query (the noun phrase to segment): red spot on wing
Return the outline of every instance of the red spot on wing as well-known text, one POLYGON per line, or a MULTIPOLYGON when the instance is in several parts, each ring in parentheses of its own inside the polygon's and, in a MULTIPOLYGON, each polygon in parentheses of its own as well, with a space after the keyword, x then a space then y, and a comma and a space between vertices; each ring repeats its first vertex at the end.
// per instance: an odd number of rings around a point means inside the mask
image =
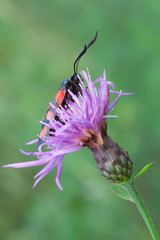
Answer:
POLYGON ((52 111, 48 111, 47 116, 46 114, 46 119, 52 118, 50 119, 52 119, 54 115, 54 112, 52 111))
POLYGON ((41 132, 40 134, 40 138, 42 138, 46 135, 47 131, 47 126, 44 126, 44 127, 41 132))
POLYGON ((66 90, 62 90, 60 89, 57 94, 55 98, 55 101, 58 102, 58 105, 61 105, 63 101, 66 94, 66 90))
MULTIPOLYGON (((55 98, 55 104, 53 105, 57 106, 58 103, 58 106, 61 105, 64 99, 66 94, 66 90, 62 90, 60 89, 57 94, 55 98)), ((47 120, 51 118, 51 120, 54 116, 55 112, 51 107, 50 105, 49 105, 45 119, 47 120), (49 109, 51 108, 52 110, 49 109)), ((40 134, 40 137, 41 139, 45 137, 43 136, 46 136, 48 130, 49 130, 47 126, 44 126, 40 134)))

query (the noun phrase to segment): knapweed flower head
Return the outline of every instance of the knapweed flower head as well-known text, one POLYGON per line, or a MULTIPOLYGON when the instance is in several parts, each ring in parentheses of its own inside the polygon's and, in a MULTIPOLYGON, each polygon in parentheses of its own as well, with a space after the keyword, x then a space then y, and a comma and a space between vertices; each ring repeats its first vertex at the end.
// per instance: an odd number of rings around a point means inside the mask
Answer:
MULTIPOLYGON (((44 137, 44 143, 40 145, 37 152, 28 153, 21 150, 21 152, 27 155, 33 155, 37 156, 38 160, 6 165, 3 167, 21 168, 41 165, 45 165, 43 169, 35 176, 36 180, 33 187, 50 172, 57 166, 58 172, 57 170, 56 182, 59 188, 63 191, 60 181, 63 161, 65 154, 77 151, 86 146, 93 152, 94 157, 103 176, 112 183, 126 182, 130 178, 132 171, 132 163, 127 153, 107 135, 107 118, 112 117, 118 117, 113 115, 110 115, 110 113, 118 102, 121 95, 128 95, 131 93, 122 93, 122 91, 115 91, 115 86, 112 82, 106 81, 106 75, 104 70, 103 76, 101 76, 93 82, 91 79, 88 69, 86 73, 84 70, 81 74, 83 79, 86 80, 86 87, 80 76, 80 86, 82 91, 77 96, 70 92, 68 93, 72 96, 72 101, 69 101, 67 110, 61 106, 56 107, 51 103, 49 105, 55 109, 57 118, 53 118, 49 120, 49 123, 43 123, 50 129, 54 129, 54 133, 48 135, 44 137), (110 101, 110 94, 114 94, 115 98, 113 101, 110 101)), ((32 144, 38 141, 37 139, 27 143, 32 144)))

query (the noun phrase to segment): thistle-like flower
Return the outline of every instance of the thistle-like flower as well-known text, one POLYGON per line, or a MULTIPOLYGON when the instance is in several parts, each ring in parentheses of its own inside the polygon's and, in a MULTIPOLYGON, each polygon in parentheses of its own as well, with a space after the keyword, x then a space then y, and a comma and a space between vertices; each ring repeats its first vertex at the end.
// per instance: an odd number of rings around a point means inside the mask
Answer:
MULTIPOLYGON (((89 73, 87 69, 87 73, 82 71, 82 77, 87 81, 87 88, 80 77, 80 86, 82 90, 77 97, 71 92, 69 92, 73 100, 68 103, 69 108, 65 109, 61 106, 56 108, 51 102, 49 105, 55 109, 57 118, 50 119, 49 124, 45 123, 47 127, 54 130, 54 136, 48 135, 44 137, 44 143, 39 147, 37 152, 28 153, 21 150, 21 152, 27 155, 36 155, 39 160, 6 165, 3 167, 21 168, 42 165, 47 165, 34 177, 38 179, 34 183, 33 187, 50 172, 57 166, 58 168, 56 179, 56 183, 61 190, 63 190, 60 181, 60 176, 61 174, 63 161, 65 154, 77 151, 86 146, 93 152, 94 157, 103 176, 112 183, 119 183, 128 181, 131 176, 132 170, 132 163, 127 152, 126 152, 107 135, 107 123, 106 119, 110 117, 116 117, 118 116, 108 114, 114 109, 121 95, 128 95, 132 93, 124 93, 115 91, 115 86, 112 82, 106 81, 106 75, 104 70, 103 76, 101 76, 93 82, 92 81, 89 73), (110 94, 114 94, 116 97, 114 101, 110 102, 110 94), (43 151, 44 147, 46 151, 43 151)), ((32 144, 38 141, 37 139, 27 143, 32 144)))

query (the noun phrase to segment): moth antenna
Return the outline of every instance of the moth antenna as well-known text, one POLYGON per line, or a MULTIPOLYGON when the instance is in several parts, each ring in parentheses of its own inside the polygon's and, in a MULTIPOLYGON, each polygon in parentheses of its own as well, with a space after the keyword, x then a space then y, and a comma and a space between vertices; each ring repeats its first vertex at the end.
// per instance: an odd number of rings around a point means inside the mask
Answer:
POLYGON ((75 61, 74 64, 73 68, 74 66, 74 73, 75 75, 78 71, 78 65, 81 58, 86 52, 89 47, 96 41, 98 33, 98 31, 97 31, 93 39, 87 46, 85 45, 83 50, 79 55, 75 61))

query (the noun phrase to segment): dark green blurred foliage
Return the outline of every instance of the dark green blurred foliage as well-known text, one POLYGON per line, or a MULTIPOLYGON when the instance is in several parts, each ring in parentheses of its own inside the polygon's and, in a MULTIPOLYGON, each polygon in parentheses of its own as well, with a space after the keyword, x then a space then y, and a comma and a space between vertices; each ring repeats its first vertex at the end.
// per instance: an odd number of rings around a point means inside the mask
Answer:
MULTIPOLYGON (((98 29, 99 35, 97 40, 80 62, 79 70, 89 68, 93 80, 106 69, 107 73, 107 79, 114 82, 118 90, 136 93, 131 96, 122 96, 114 112, 119 118, 109 120, 108 131, 113 140, 117 142, 128 151, 134 163, 134 173, 138 172, 147 163, 154 161, 154 165, 149 172, 138 180, 138 186, 142 193, 156 223, 160 230, 159 204, 160 200, 159 179, 160 166, 159 161, 160 149, 159 145, 160 127, 159 99, 160 85, 160 4, 159 0, 143 0, 137 1, 119 0, 70 1, 45 0, 0 0, 0 7, 0 127, 0 143, 1 165, 34 159, 23 155, 19 152, 19 148, 29 151, 36 150, 36 145, 28 147, 24 143, 36 138, 41 128, 39 121, 43 118, 49 102, 53 99, 62 81, 73 74, 73 62, 85 44, 91 40, 98 29)), ((117 198, 110 188, 110 184, 101 176, 92 155, 86 148, 79 152, 71 154, 65 157, 62 175, 61 179, 64 191, 60 191, 54 181, 56 170, 51 173, 32 190, 33 176, 39 171, 41 167, 26 169, 0 169, 0 240, 33 240, 54 239, 58 240, 71 239, 77 240, 86 239, 102 239, 121 240, 136 239, 147 240, 151 239, 144 223, 135 207, 129 203, 117 198)))

